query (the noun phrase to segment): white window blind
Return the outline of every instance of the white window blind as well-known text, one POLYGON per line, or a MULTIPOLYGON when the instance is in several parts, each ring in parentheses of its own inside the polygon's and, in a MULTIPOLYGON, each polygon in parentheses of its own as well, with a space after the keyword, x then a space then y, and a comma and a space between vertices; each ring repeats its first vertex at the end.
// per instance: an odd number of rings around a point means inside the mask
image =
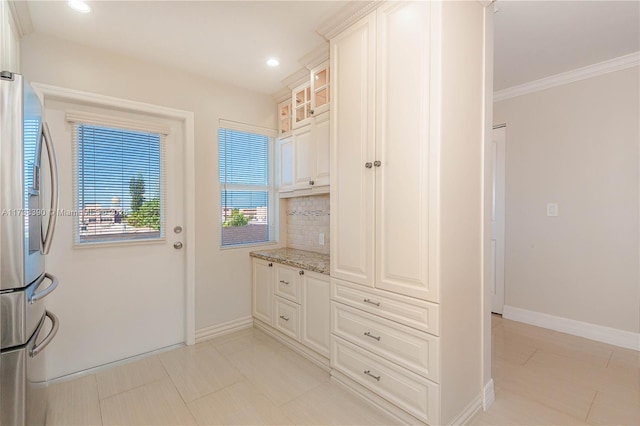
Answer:
POLYGON ((76 204, 76 216, 75 239, 76 243, 92 243, 137 241, 145 239, 160 239, 164 237, 164 224, 165 180, 164 169, 165 147, 165 134, 142 130, 139 125, 132 129, 115 127, 77 121, 73 123, 74 169, 74 189, 76 204))
POLYGON ((221 190, 221 245, 226 246, 273 241, 274 189, 272 176, 272 138, 268 135, 226 128, 219 128, 219 167, 221 190))

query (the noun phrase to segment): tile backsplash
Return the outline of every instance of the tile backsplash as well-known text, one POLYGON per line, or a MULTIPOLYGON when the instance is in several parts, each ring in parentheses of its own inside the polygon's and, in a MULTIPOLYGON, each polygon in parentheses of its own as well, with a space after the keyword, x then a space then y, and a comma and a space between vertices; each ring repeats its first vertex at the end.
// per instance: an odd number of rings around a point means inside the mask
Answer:
POLYGON ((329 194, 323 194, 314 196, 296 197, 287 199, 286 207, 287 227, 287 247, 320 253, 329 254, 330 235, 330 218, 329 213, 330 209, 329 194), (324 233, 324 245, 319 244, 320 233, 324 233))

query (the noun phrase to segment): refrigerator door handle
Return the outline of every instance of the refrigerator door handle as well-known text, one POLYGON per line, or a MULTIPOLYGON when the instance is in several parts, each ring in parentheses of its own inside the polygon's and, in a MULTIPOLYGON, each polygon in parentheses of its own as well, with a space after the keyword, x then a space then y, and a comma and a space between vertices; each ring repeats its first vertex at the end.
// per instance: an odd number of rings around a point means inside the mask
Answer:
POLYGON ((50 279, 51 283, 44 291, 34 293, 29 299, 29 303, 32 304, 42 299, 48 295, 55 290, 59 282, 57 277, 49 273, 45 272, 44 277, 50 279))
POLYGON ((51 136, 47 122, 43 122, 42 130, 42 134, 48 154, 51 177, 51 206, 49 213, 48 226, 43 240, 42 253, 45 255, 49 253, 56 225, 58 205, 58 175, 57 162, 51 136))
MULTIPOLYGON (((52 323, 52 328, 50 332, 40 344, 34 346, 29 352, 29 356, 32 358, 36 357, 53 339, 57 333, 59 328, 59 321, 56 315, 48 311, 44 314, 51 319, 52 323)), ((40 331, 43 327, 42 326, 38 332, 38 334, 40 331)))

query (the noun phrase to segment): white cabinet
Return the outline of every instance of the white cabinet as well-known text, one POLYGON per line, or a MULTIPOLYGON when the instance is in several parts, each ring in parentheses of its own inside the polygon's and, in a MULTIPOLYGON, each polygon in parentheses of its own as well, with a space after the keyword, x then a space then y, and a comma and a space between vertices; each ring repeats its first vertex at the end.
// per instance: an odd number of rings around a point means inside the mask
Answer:
POLYGON ((277 153, 278 157, 278 182, 280 191, 289 191, 293 190, 295 173, 294 165, 295 151, 293 137, 289 135, 289 137, 278 139, 278 149, 277 153))
POLYGON ((20 35, 17 29, 18 28, 11 12, 9 4, 6 0, 0 0, 0 71, 20 72, 20 35))
POLYGON ((281 137, 286 135, 290 132, 292 128, 292 124, 291 99, 286 100, 278 104, 278 117, 279 122, 278 127, 278 133, 281 137))
MULTIPOLYGON (((277 263, 268 262, 257 258, 253 258, 253 297, 252 312, 254 317, 275 330, 301 344, 301 347, 309 349, 325 358, 326 365, 330 350, 330 293, 329 276, 277 263)), ((317 354, 312 357, 318 358, 317 354)))
POLYGON ((334 160, 331 179, 332 255, 332 276, 352 282, 426 300, 438 301, 437 286, 434 279, 436 267, 434 254, 430 249, 435 240, 430 238, 435 219, 437 157, 433 154, 436 148, 430 139, 430 116, 429 3, 418 2, 398 3, 387 3, 331 41, 332 65, 335 92, 332 111, 332 148, 334 160))
POLYGON ((273 270, 273 263, 258 259, 254 259, 252 265, 252 315, 256 318, 267 324, 272 324, 273 318, 273 295, 274 291, 273 286, 274 277, 273 270))
POLYGON ((331 89, 329 60, 310 70, 309 80, 292 89, 291 109, 292 127, 294 129, 302 127, 310 123, 312 117, 317 116, 329 110, 330 102, 330 95, 331 89))
POLYGON ((376 402, 408 423, 461 424, 468 421, 469 413, 478 407, 483 395, 483 319, 482 244, 482 166, 484 87, 485 71, 483 61, 483 42, 486 30, 483 6, 476 2, 388 2, 380 2, 375 10, 330 39, 332 91, 331 114, 331 280, 332 313, 331 360, 332 376, 368 399, 376 402))
POLYGON ((302 312, 301 339, 302 343, 328 358, 330 349, 330 287, 328 277, 312 272, 306 271, 303 277, 302 294, 302 304, 304 308, 302 312))
POLYGON ((330 170, 329 153, 330 140, 329 127, 329 111, 310 119, 310 124, 293 130, 291 136, 279 139, 278 143, 279 161, 280 192, 285 193, 293 191, 302 191, 291 195, 309 195, 313 193, 324 193, 328 192, 330 170))

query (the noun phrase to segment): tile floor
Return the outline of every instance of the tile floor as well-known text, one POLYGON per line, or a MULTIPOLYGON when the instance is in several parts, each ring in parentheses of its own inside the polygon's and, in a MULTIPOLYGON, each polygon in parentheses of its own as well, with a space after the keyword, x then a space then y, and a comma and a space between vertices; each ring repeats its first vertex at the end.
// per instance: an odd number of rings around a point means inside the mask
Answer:
MULTIPOLYGON (((375 408, 369 406, 330 381, 326 372, 257 329, 250 329, 190 347, 182 348, 51 386, 51 402, 47 420, 48 425, 192 425, 234 424, 257 425, 312 424, 322 425, 373 424, 395 424, 394 420, 375 408)), ((564 425, 581 424, 640 424, 640 353, 508 320, 493 316, 493 372, 497 399, 489 411, 474 416, 472 424, 564 425)))

